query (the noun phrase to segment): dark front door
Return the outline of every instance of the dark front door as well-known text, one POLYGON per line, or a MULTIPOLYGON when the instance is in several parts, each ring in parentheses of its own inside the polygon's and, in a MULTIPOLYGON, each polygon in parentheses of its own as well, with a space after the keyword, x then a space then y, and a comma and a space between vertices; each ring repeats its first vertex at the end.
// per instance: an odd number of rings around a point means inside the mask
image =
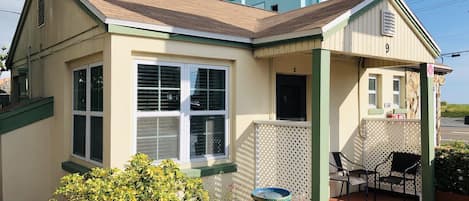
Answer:
POLYGON ((277 120, 283 120, 306 121, 306 76, 283 75, 277 74, 276 79, 276 88, 277 98, 276 102, 277 120))

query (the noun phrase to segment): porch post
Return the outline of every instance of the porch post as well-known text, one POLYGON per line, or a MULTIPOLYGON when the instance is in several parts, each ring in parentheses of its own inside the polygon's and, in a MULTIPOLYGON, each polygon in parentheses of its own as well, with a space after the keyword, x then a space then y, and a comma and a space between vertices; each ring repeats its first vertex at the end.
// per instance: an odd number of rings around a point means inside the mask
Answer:
POLYGON ((434 73, 434 69, 433 64, 428 64, 424 63, 420 65, 420 76, 421 104, 421 143, 422 165, 422 192, 423 200, 428 201, 434 201, 434 159, 435 155, 434 151, 435 145, 435 135, 434 131, 435 125, 434 97, 433 95, 434 79, 433 81, 434 73))
POLYGON ((329 106, 330 96, 330 51, 322 49, 313 49, 312 52, 313 57, 312 68, 312 146, 312 201, 329 201, 329 149, 330 131, 329 114, 330 110, 329 106))

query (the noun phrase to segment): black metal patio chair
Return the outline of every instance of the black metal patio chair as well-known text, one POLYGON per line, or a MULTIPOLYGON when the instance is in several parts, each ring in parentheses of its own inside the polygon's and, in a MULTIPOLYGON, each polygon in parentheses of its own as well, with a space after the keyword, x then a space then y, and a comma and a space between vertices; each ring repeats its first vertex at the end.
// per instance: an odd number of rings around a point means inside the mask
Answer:
MULTIPOLYGON (((376 182, 378 182, 378 189, 381 190, 381 183, 389 183, 391 186, 391 192, 393 192, 393 185, 398 185, 403 186, 403 190, 404 196, 406 193, 406 181, 413 181, 414 191, 414 195, 417 195, 416 182, 417 173, 420 166, 420 162, 421 156, 416 154, 400 152, 391 152, 385 161, 378 164, 375 168, 375 172, 377 172, 375 175, 375 189, 376 187, 376 182), (391 159, 391 166, 388 175, 381 177, 379 172, 378 172, 378 168, 383 165, 387 163, 391 159), (376 178, 376 175, 378 175, 379 179, 376 178)), ((375 192, 374 200, 376 200, 376 194, 375 192)))
POLYGON ((334 160, 335 164, 330 163, 331 166, 337 169, 337 172, 331 173, 330 176, 330 180, 335 181, 341 182, 340 196, 342 196, 342 192, 344 184, 347 183, 346 190, 347 196, 347 200, 350 200, 350 185, 354 186, 357 185, 359 186, 359 190, 361 185, 365 184, 366 200, 368 200, 368 177, 370 174, 374 174, 374 171, 369 171, 365 169, 363 165, 354 162, 347 158, 343 153, 339 152, 331 152, 334 160), (343 165, 342 160, 344 160, 351 164, 361 168, 362 169, 347 170, 343 165), (365 176, 365 178, 362 177, 365 176))

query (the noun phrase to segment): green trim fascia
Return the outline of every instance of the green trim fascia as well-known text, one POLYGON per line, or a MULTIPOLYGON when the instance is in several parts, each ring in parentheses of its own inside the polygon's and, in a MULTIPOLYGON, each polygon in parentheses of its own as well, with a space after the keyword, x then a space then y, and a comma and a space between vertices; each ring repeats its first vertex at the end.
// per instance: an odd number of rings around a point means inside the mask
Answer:
POLYGON ((433 91, 434 81, 433 77, 429 76, 427 71, 429 68, 428 64, 425 63, 420 65, 420 79, 421 87, 420 85, 421 101, 421 132, 422 176, 422 200, 429 201, 435 201, 434 193, 434 189, 435 183, 434 179, 435 145, 435 135, 434 131, 435 125, 435 117, 434 104, 433 91))
POLYGON ((418 22, 417 24, 416 18, 415 20, 410 13, 412 11, 407 10, 404 5, 403 5, 401 0, 395 0, 396 3, 404 13, 410 20, 412 24, 416 27, 419 33, 432 48, 433 52, 436 56, 440 56, 440 52, 437 47, 436 44, 434 44, 428 35, 423 31, 421 25, 420 27, 418 22))
POLYGON ((380 115, 384 114, 384 109, 378 108, 371 108, 373 109, 368 109, 368 115, 380 115))
POLYGON ((14 130, 25 126, 44 119, 48 118, 54 115, 54 104, 53 97, 43 99, 34 101, 23 106, 15 109, 11 111, 0 113, 0 135, 14 130))
POLYGON ((32 0, 26 0, 24 4, 23 8, 21 12, 21 15, 16 28, 12 42, 8 52, 8 55, 5 63, 7 67, 7 69, 11 69, 11 67, 13 63, 14 54, 15 54, 19 39, 23 29, 24 24, 26 20, 32 0))
POLYGON ((403 108, 399 109, 393 109, 393 114, 407 114, 408 112, 408 110, 403 108))
POLYGON ((312 102, 312 114, 316 114, 312 118, 312 169, 311 167, 312 175, 312 200, 317 201, 329 201, 329 155, 330 149, 329 145, 330 135, 330 88, 330 60, 331 54, 329 50, 319 49, 313 49, 312 52, 312 102))
POLYGON ((181 173, 182 172, 187 176, 191 178, 200 178, 201 176, 201 170, 199 169, 193 169, 189 168, 191 169, 181 169, 181 173))
POLYGON ((222 164, 210 166, 194 168, 193 169, 190 173, 193 174, 190 176, 195 177, 206 177, 215 175, 222 174, 237 172, 237 165, 233 163, 225 163, 227 164, 222 164))
POLYGON ((256 44, 253 45, 255 49, 256 48, 262 48, 275 46, 280 45, 289 44, 287 43, 302 42, 304 41, 318 39, 323 40, 323 36, 322 34, 318 34, 316 35, 307 36, 301 37, 288 39, 276 41, 264 43, 256 44))
POLYGON ((64 161, 66 162, 62 162, 61 166, 63 170, 68 172, 71 173, 75 173, 84 174, 90 171, 91 171, 91 169, 76 163, 71 161, 64 161))
POLYGON ((145 37, 162 39, 179 41, 197 43, 213 45, 222 46, 241 48, 252 49, 252 45, 247 43, 234 42, 230 41, 221 40, 205 38, 178 34, 173 34, 161 32, 142 29, 135 28, 131 27, 116 25, 107 25, 107 31, 110 33, 128 35, 145 37))

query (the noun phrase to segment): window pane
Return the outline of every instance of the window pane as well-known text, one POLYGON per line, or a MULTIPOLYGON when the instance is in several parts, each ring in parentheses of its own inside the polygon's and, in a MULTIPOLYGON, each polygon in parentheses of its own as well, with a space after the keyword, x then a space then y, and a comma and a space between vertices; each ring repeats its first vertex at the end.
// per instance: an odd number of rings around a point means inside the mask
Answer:
POLYGON ((376 91, 376 79, 369 79, 369 90, 372 91, 376 91))
POLYGON ((376 106, 376 94, 369 94, 369 104, 372 105, 376 106))
POLYGON ((103 124, 102 117, 91 117, 91 140, 90 144, 91 144, 90 158, 95 161, 102 162, 103 144, 103 124))
POLYGON ((191 69, 191 73, 190 77, 191 81, 191 89, 207 89, 208 75, 208 70, 206 69, 197 69, 193 68, 195 69, 191 69))
POLYGON ((396 94, 394 94, 393 97, 393 101, 394 105, 395 105, 399 106, 400 104, 400 96, 396 94))
POLYGON ((91 68, 91 111, 103 111, 103 70, 102 66, 97 66, 99 67, 95 67, 91 68))
POLYGON ((161 105, 160 110, 163 111, 170 111, 179 110, 180 108, 180 91, 178 90, 161 90, 161 105))
POLYGON ((73 86, 74 88, 73 95, 74 101, 73 99, 74 106, 74 110, 86 111, 86 69, 83 70, 75 71, 74 70, 73 86))
POLYGON ((191 91, 191 110, 207 110, 208 108, 208 103, 207 98, 208 100, 208 94, 206 90, 195 90, 191 91))
POLYGON ((225 71, 223 70, 212 70, 211 68, 209 75, 209 88, 212 89, 225 89, 225 71))
POLYGON ((225 92, 223 91, 210 91, 209 96, 209 109, 212 110, 225 110, 225 92))
POLYGON ((216 115, 212 116, 191 116, 190 130, 191 142, 190 153, 191 151, 191 158, 197 158, 202 157, 205 155, 224 155, 225 151, 225 117, 222 115, 216 115))
POLYGON ((39 26, 44 24, 45 22, 45 3, 44 1, 46 0, 38 0, 38 24, 39 26))
POLYGON ((137 129, 137 152, 144 153, 148 155, 153 159, 158 160, 172 158, 178 159, 179 153, 179 117, 150 117, 148 118, 138 118, 137 129))
POLYGON ((139 89, 138 92, 138 110, 143 111, 159 110, 158 109, 158 90, 151 90, 139 89))
POLYGON ((160 67, 161 87, 164 88, 180 88, 180 68, 178 67, 170 67, 162 66, 160 67))
POLYGON ((393 80, 393 90, 396 91, 400 91, 400 81, 398 80, 393 80))
POLYGON ((138 65, 138 87, 158 87, 159 75, 159 71, 158 66, 154 65, 138 65))
POLYGON ((85 157, 86 141, 86 116, 76 115, 74 115, 73 118, 73 153, 80 156, 85 157))

